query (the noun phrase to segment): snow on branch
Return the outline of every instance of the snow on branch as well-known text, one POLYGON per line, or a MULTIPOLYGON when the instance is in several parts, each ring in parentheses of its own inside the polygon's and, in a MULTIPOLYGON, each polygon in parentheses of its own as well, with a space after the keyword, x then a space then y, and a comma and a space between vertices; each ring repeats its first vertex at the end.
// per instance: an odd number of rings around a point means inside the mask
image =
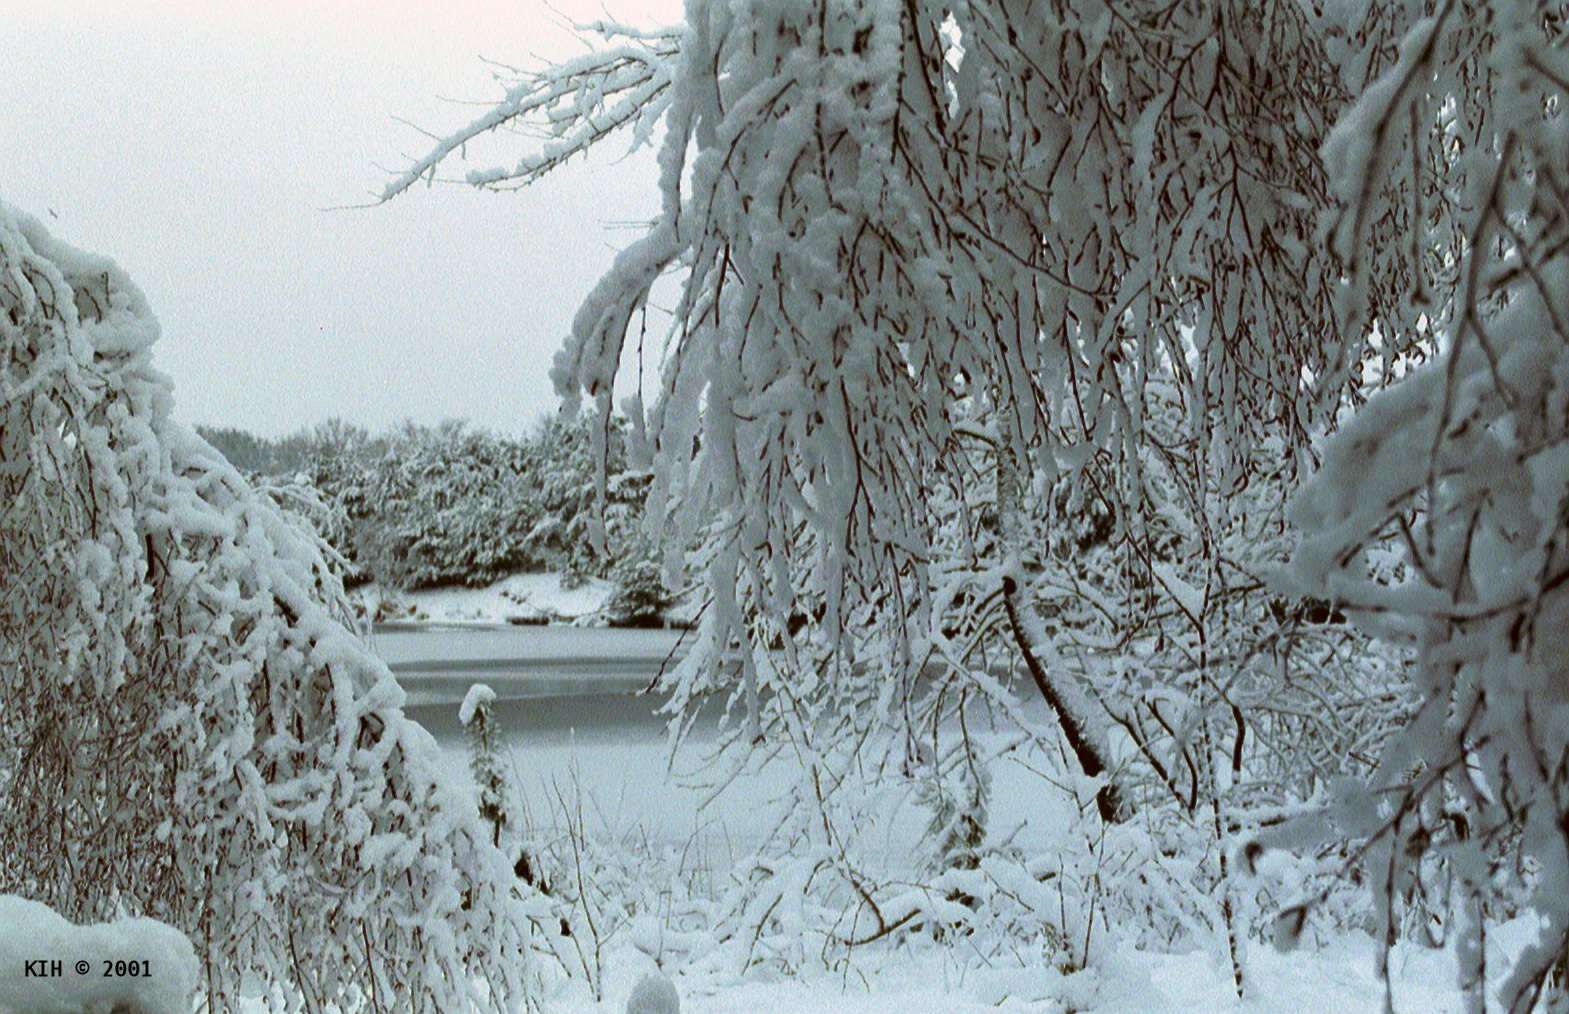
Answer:
POLYGON ((553 139, 512 166, 470 171, 464 181, 477 187, 522 186, 537 179, 622 128, 633 127, 634 146, 646 143, 669 102, 673 65, 681 37, 679 30, 645 31, 605 21, 576 26, 582 31, 591 31, 608 40, 626 41, 522 77, 492 109, 438 142, 426 155, 386 184, 378 199, 383 202, 398 196, 421 179, 434 180, 437 168, 471 141, 505 126, 542 126, 553 139))
MULTIPOLYGON (((1495 989, 1511 1012, 1562 1004, 1569 931, 1569 459, 1569 181, 1564 178, 1564 124, 1569 95, 1563 22, 1531 3, 1456 1, 1407 31, 1398 58, 1338 125, 1326 149, 1345 207, 1334 241, 1346 248, 1436 249, 1434 235, 1459 235, 1445 283, 1412 303, 1408 317, 1443 323, 1445 338, 1431 361, 1370 399, 1325 447, 1323 466, 1299 496, 1292 517, 1306 534, 1293 568, 1300 587, 1332 596, 1371 631, 1418 649, 1416 712, 1387 748, 1355 806, 1342 807, 1338 821, 1379 857, 1380 913, 1391 926, 1394 894, 1419 863, 1436 856, 1452 866, 1461 890, 1460 974, 1471 1010, 1481 1011, 1495 989), (1424 166, 1442 166, 1448 198, 1407 219, 1394 235, 1374 235, 1363 208, 1369 167, 1407 164, 1414 169, 1384 178, 1396 202, 1431 196, 1424 166), (1488 969, 1486 926, 1500 904, 1529 906, 1544 920, 1540 938, 1498 973, 1488 969), (1464 814, 1467 833, 1439 848, 1435 831, 1451 811, 1464 814), (1397 566, 1380 566, 1378 545, 1399 546, 1397 566)), ((1360 300, 1367 280, 1353 275, 1347 299, 1360 300)))
MULTIPOLYGON (((714 596, 680 693, 695 696, 725 684, 755 703, 810 669, 813 694, 864 696, 886 709, 920 664, 910 631, 932 638, 940 570, 963 558, 974 573, 1031 550, 986 531, 992 457, 1016 459, 1031 515, 1047 515, 1041 491, 1069 487, 1108 506, 1114 528, 1147 573, 1153 556, 1135 551, 1136 534, 1176 515, 1196 546, 1209 535, 1205 495, 1152 504, 1146 468, 1173 453, 1150 422, 1174 404, 1186 419, 1176 471, 1215 472, 1237 486, 1256 476, 1263 446, 1297 456, 1332 418, 1344 386, 1319 397, 1307 383, 1341 353, 1334 299, 1345 265, 1316 238, 1336 199, 1317 149, 1388 49, 1393 14, 1311 10, 1297 3, 1180 5, 1156 19, 1140 3, 1061 4, 1026 18, 1011 0, 971 4, 830 0, 796 6, 693 0, 683 30, 628 41, 611 33, 604 51, 534 73, 488 115, 454 135, 388 186, 399 194, 464 142, 526 111, 558 133, 505 170, 472 176, 475 183, 530 182, 621 123, 659 129, 660 215, 585 298, 551 375, 569 405, 585 394, 607 415, 628 331, 663 271, 680 273, 676 320, 658 355, 659 392, 646 417, 656 476, 649 513, 714 596), (802 650, 780 665, 753 650, 776 642, 802 650), (994 434, 994 447, 980 450, 970 434, 994 434)), ((1402 303, 1406 262, 1382 257, 1369 264, 1371 319, 1386 320, 1402 303)), ((1155 582, 1165 599, 1182 600, 1186 579, 1155 582)), ((1413 336, 1391 325, 1385 345, 1403 350, 1413 336)))

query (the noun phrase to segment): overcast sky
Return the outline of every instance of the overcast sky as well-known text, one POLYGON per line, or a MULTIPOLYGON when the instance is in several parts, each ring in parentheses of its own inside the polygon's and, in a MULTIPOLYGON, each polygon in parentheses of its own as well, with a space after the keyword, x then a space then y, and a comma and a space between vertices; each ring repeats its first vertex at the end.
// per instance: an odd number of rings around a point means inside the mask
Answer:
MULTIPOLYGON (((481 57, 516 64, 583 51, 561 21, 606 16, 598 2, 559 0, 554 13, 536 0, 448 0, 416 5, 403 0, 104 3, 0 1, 0 199, 37 216, 63 240, 118 259, 146 293, 164 329, 154 362, 174 379, 177 414, 188 422, 227 424, 275 435, 337 415, 378 428, 407 417, 426 422, 458 416, 495 429, 516 430, 556 407, 546 371, 578 301, 634 233, 624 223, 649 218, 657 207, 651 154, 602 158, 537 187, 498 195, 438 184, 372 210, 322 210, 368 200, 392 170, 425 150, 426 139, 395 116, 437 132, 454 130, 481 110, 452 100, 491 101, 503 89, 481 57)), ((614 16, 649 26, 678 20, 680 0, 607 0, 614 16)), ((527 139, 510 137, 455 169, 512 162, 527 139)))

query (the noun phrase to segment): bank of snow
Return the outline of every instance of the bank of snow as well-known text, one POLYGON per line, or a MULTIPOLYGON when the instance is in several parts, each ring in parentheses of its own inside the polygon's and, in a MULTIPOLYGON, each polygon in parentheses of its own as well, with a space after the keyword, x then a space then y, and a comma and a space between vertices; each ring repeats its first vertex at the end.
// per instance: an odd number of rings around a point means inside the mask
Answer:
MULTIPOLYGON (((1013 961, 980 958, 977 950, 962 945, 946 950, 930 944, 859 951, 853 968, 836 973, 819 971, 788 979, 747 978, 712 970, 686 971, 664 964, 680 995, 681 1014, 994 1014, 1009 1012, 1040 1014, 1211 1014, 1300 1014, 1303 1010, 1348 1014, 1382 1014, 1385 990, 1376 972, 1377 945, 1369 935, 1352 932, 1333 939, 1326 948, 1282 954, 1258 943, 1248 948, 1246 1000, 1237 998, 1226 963, 1202 950, 1183 954, 1154 954, 1123 947, 1092 969, 1064 973, 1049 966, 1021 967, 1013 961)), ((1437 951, 1400 943, 1391 957, 1394 1010, 1427 1014, 1459 1014, 1467 1008, 1457 988, 1453 948, 1437 951)), ((602 1001, 589 999, 581 982, 563 984, 543 1008, 549 1014, 621 1014, 634 982, 654 965, 650 957, 624 946, 610 959, 602 1001)), ((1516 953, 1535 931, 1531 920, 1517 919, 1490 929, 1490 959, 1516 953)))
POLYGON ((406 592, 369 585, 355 590, 353 595, 373 618, 446 624, 559 623, 591 623, 601 616, 616 587, 609 581, 592 577, 573 582, 560 573, 515 574, 485 587, 445 587, 406 592))
POLYGON ((0 895, 0 1014, 85 1014, 96 1011, 124 1011, 139 1014, 188 1014, 199 968, 191 942, 177 930, 149 918, 126 918, 111 923, 75 926, 42 903, 10 895, 0 895))

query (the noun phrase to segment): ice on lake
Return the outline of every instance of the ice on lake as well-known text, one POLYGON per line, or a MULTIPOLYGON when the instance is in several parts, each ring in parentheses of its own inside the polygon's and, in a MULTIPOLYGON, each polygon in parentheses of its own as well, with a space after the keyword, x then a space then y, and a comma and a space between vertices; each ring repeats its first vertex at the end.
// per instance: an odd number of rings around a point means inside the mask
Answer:
MULTIPOLYGON (((642 693, 678 644, 679 632, 590 628, 518 627, 385 632, 374 635, 373 646, 390 662, 410 696, 408 713, 436 736, 453 783, 471 785, 468 739, 457 714, 470 684, 484 682, 496 691, 493 717, 504 741, 503 764, 534 821, 564 801, 578 803, 591 832, 616 836, 635 835, 656 845, 701 850, 721 867, 750 852, 772 828, 770 803, 801 783, 801 762, 789 750, 716 788, 727 768, 712 758, 723 731, 738 718, 723 719, 717 707, 701 713, 680 749, 672 754, 662 694, 642 693)), ((874 818, 865 825, 865 844, 892 857, 910 858, 931 816, 912 800, 908 781, 869 774, 874 818)), ((1036 778, 1035 772, 1002 764, 996 774, 1001 781, 1036 778)), ((1039 792, 1022 791, 997 798, 1039 798, 1039 792)))

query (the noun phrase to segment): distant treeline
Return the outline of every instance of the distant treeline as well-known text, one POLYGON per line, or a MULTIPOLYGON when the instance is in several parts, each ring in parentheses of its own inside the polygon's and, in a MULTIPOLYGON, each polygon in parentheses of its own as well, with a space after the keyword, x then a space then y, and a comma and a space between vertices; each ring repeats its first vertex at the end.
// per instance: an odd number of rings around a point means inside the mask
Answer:
POLYGON ((198 426, 196 431, 241 470, 271 488, 284 505, 307 517, 345 558, 348 585, 373 580, 385 587, 406 590, 445 585, 484 585, 515 572, 548 570, 607 578, 619 586, 610 618, 623 623, 652 622, 669 599, 660 581, 656 553, 641 534, 640 523, 650 473, 628 469, 624 426, 613 425, 607 441, 607 492, 603 517, 606 552, 596 553, 590 529, 602 519, 596 504, 592 421, 585 417, 573 420, 550 419, 520 437, 497 434, 454 421, 432 426, 406 423, 381 434, 337 418, 275 439, 234 428, 198 426))

